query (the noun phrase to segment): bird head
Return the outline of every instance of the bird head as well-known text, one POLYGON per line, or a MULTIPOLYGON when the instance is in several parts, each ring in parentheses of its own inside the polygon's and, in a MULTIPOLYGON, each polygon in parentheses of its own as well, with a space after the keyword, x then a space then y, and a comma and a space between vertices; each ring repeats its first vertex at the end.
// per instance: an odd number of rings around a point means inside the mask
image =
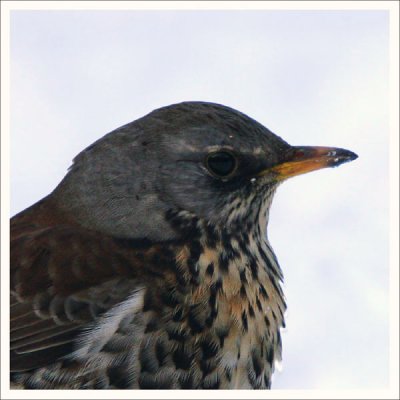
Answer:
POLYGON ((276 187, 287 178, 322 168, 336 166, 355 159, 356 155, 348 150, 326 147, 302 147, 290 145, 258 122, 235 110, 218 104, 199 102, 185 102, 156 110, 147 115, 108 134, 87 148, 76 157, 69 172, 53 194, 59 207, 72 215, 81 225, 123 238, 147 238, 154 241, 174 239, 179 235, 165 217, 170 210, 181 211, 222 229, 232 230, 251 225, 265 229, 268 217, 268 211, 276 187))

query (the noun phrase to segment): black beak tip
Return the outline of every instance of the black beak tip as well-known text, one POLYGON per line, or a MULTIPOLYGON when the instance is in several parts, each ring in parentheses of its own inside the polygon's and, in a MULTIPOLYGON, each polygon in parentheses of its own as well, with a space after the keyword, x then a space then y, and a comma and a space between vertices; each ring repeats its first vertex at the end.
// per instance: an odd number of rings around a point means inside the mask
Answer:
POLYGON ((347 153, 348 151, 348 157, 349 161, 352 161, 358 158, 358 155, 355 153, 348 150, 347 153))
POLYGON ((357 154, 349 150, 341 149, 336 150, 336 154, 332 156, 333 165, 338 166, 344 163, 353 161, 358 158, 357 154))

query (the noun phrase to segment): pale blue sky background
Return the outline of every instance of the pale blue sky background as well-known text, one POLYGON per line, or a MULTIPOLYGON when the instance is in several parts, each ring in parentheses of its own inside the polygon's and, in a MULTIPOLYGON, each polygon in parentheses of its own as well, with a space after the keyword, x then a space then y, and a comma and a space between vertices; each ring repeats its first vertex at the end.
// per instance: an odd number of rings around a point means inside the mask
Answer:
POLYGON ((49 11, 13 11, 11 22, 11 207, 12 215, 48 194, 62 178, 77 153, 102 135, 161 106, 185 100, 207 100, 229 105, 253 117, 292 144, 337 146, 350 149, 359 154, 359 160, 336 169, 319 171, 290 180, 279 188, 271 212, 269 236, 285 275, 285 290, 288 305, 287 328, 283 336, 283 372, 275 374, 273 388, 294 389, 354 389, 382 388, 388 386, 388 230, 388 157, 389 137, 388 114, 388 13, 383 11, 49 11))

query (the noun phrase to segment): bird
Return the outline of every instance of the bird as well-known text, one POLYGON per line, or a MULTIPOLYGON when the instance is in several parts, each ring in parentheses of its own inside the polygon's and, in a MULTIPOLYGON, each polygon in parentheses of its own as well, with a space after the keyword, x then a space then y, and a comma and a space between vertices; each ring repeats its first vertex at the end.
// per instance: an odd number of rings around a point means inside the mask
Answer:
POLYGON ((359 157, 351 151, 334 147, 292 146, 251 117, 225 105, 199 101, 187 101, 160 108, 103 136, 77 155, 64 178, 50 194, 10 219, 10 384, 12 388, 31 389, 271 389, 271 378, 282 355, 281 329, 285 327, 286 302, 282 287, 283 274, 267 236, 270 206, 277 187, 288 178, 327 167, 335 167, 359 157))

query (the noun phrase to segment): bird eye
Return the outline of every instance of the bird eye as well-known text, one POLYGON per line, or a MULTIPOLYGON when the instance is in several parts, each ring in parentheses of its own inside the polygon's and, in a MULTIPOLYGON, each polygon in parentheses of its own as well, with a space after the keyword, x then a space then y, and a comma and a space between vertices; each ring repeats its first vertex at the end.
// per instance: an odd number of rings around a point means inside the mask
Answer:
POLYGON ((235 170, 237 165, 237 161, 234 155, 229 152, 223 151, 211 153, 207 156, 205 164, 207 169, 214 175, 221 178, 228 177, 235 170))

